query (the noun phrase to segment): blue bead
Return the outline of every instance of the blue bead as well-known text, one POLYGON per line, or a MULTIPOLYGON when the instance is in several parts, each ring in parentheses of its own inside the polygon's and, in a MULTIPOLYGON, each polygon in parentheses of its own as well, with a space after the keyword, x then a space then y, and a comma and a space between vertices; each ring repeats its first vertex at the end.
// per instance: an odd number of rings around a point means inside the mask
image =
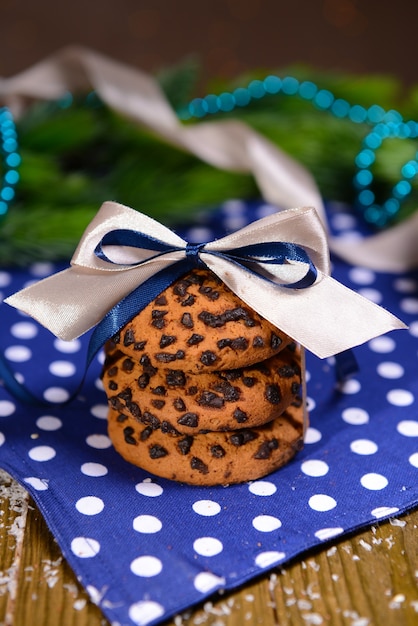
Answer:
POLYGON ((12 138, 8 138, 3 141, 3 150, 10 153, 16 151, 17 147, 17 142, 16 140, 12 138))
POLYGON ((418 165, 416 161, 411 161, 405 164, 404 164, 401 170, 401 173, 404 178, 412 178, 416 175, 417 171, 417 165, 418 165))
POLYGON ((393 190, 393 194, 396 198, 400 198, 401 199, 408 195, 411 191, 411 185, 408 181, 404 180, 403 181, 399 181, 395 186, 393 190))
POLYGON ((330 107, 334 101, 334 97, 332 93, 328 90, 322 89, 316 94, 313 100, 316 106, 321 109, 326 109, 330 107))
POLYGON ((364 213, 364 218, 370 223, 372 223, 376 224, 378 222, 381 217, 381 210, 376 206, 374 205, 367 208, 364 213))
POLYGON ((395 123, 399 123, 403 121, 402 115, 397 111, 395 110, 390 110, 385 113, 384 120, 387 123, 391 122, 395 123))
POLYGON ((375 149, 379 148, 382 142, 382 141, 381 137, 377 134, 378 133, 372 132, 364 139, 364 143, 368 148, 375 149))
POLYGON ((365 121, 367 117, 367 112, 365 108, 363 106, 359 105, 352 105, 348 114, 348 115, 351 120, 356 123, 361 123, 365 121))
POLYGON ((228 112, 233 110, 235 106, 235 100, 232 94, 228 92, 224 92, 218 96, 217 103, 218 101, 218 106, 221 111, 228 112))
POLYGON ((199 98, 194 98, 189 105, 189 111, 191 115, 199 118, 204 116, 206 115, 208 111, 206 102, 203 99, 199 98))
POLYGON ((299 82, 296 78, 289 76, 288 76, 283 79, 282 84, 282 91, 287 95, 293 95, 297 93, 299 86, 299 82))
POLYGON ((374 154, 371 150, 367 149, 363 149, 357 156, 355 160, 356 161, 356 165, 360 168, 368 168, 375 160, 375 156, 374 154))
POLYGON ((15 152, 11 152, 6 158, 6 164, 10 167, 17 167, 19 166, 21 162, 21 158, 19 154, 15 152))
POLYGON ((0 192, 0 196, 4 201, 8 202, 14 198, 15 192, 13 188, 8 186, 5 186, 0 192))
POLYGON ((347 116, 349 112, 350 108, 350 104, 346 100, 342 99, 337 99, 332 103, 331 107, 331 111, 335 116, 339 118, 343 118, 347 116))
POLYGON ((18 182, 19 178, 19 173, 15 170, 10 170, 5 174, 4 178, 5 182, 10 185, 14 185, 18 182))
POLYGON ((282 83, 281 79, 279 77, 270 75, 272 76, 270 76, 266 77, 263 82, 264 87, 266 92, 270 94, 276 94, 280 91, 282 83))
POLYGON ((57 102, 58 106, 63 109, 69 108, 72 104, 73 102, 73 96, 70 91, 65 94, 65 95, 60 98, 57 102))
POLYGON ((251 96, 249 90, 244 88, 238 88, 234 90, 233 95, 235 99, 237 106, 247 106, 251 100, 251 96))
POLYGON ((407 122, 407 125, 409 129, 411 139, 412 138, 416 138, 418 135, 418 125, 414 120, 413 122, 412 120, 407 122))
POLYGON ((379 123, 374 128, 374 132, 378 134, 379 134, 379 136, 383 138, 387 138, 390 134, 390 130, 387 124, 379 123))
POLYGON ((385 110, 380 106, 376 104, 372 105, 371 105, 367 111, 367 117, 370 122, 375 123, 381 122, 383 119, 385 114, 385 110))
POLYGON ((364 206, 368 206, 372 205, 375 199, 375 197, 374 193, 370 190, 366 189, 366 190, 361 191, 358 197, 359 202, 364 206))
POLYGON ((208 94, 204 99, 207 107, 208 113, 213 114, 218 112, 219 110, 218 102, 218 98, 216 95, 212 94, 208 94))
POLYGON ((400 205, 399 201, 393 198, 391 198, 384 203, 384 207, 387 213, 391 215, 392 215, 396 214, 399 210, 400 209, 400 205))
POLYGON ((266 91, 263 82, 259 80, 252 80, 248 86, 248 91, 249 91, 252 98, 259 99, 263 97, 265 95, 266 91))
POLYGON ((8 208, 8 204, 5 202, 4 201, 0 201, 0 215, 5 215, 7 212, 8 208))
POLYGON ((366 169, 363 169, 358 172, 355 177, 355 181, 358 185, 359 186, 365 187, 371 184, 373 180, 373 175, 371 171, 366 169))
POLYGON ((309 100, 313 99, 318 90, 318 88, 313 82, 309 81, 305 81, 300 84, 299 89, 299 95, 303 98, 307 100, 309 100))

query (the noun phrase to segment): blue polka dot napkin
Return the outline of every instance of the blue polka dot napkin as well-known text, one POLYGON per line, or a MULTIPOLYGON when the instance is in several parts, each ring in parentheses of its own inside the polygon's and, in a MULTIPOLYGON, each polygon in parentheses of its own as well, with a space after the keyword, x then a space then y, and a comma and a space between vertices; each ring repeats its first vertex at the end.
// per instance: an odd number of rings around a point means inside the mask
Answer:
MULTIPOLYGON (((92 598, 112 623, 138 626, 157 623, 201 601, 219 589, 232 589, 267 570, 327 541, 416 506, 418 499, 418 275, 384 275, 359 267, 352 267, 334 258, 334 277, 386 308, 409 324, 409 330, 399 331, 372 340, 355 351, 361 372, 343 384, 337 384, 332 359, 323 361, 307 354, 308 400, 311 420, 304 449, 285 467, 261 480, 229 487, 205 488, 187 486, 156 478, 122 460, 113 449, 106 430, 106 400, 100 380, 101 357, 96 358, 75 401, 57 410, 25 407, 0 388, 0 465, 26 487, 37 503, 70 564, 92 598)), ((1 349, 19 376, 33 392, 52 401, 63 400, 76 388, 84 368, 87 338, 64 344, 17 310, 1 303, 1 349)), ((267 204, 230 201, 181 234, 191 241, 203 241, 235 229, 274 210, 267 204)), ((27 270, 0 271, 0 300, 33 280, 58 269, 38 263, 27 270)), ((355 216, 342 206, 332 206, 329 219, 334 234, 354 240, 361 236, 355 216)))

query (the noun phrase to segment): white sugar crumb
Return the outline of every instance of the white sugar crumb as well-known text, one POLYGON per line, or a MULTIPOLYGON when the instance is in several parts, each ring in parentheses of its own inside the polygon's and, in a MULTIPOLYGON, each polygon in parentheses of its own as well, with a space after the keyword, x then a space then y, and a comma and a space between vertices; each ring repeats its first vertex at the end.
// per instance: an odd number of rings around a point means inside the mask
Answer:
POLYGON ((339 576, 339 575, 334 573, 334 574, 331 575, 332 580, 336 582, 338 581, 340 577, 339 576))
POLYGON ((46 582, 49 588, 53 588, 59 579, 59 569, 58 569, 62 562, 62 557, 59 557, 57 560, 53 561, 46 559, 42 560, 43 566, 43 574, 46 582))
POLYGON ((337 550, 337 548, 336 546, 332 546, 327 552, 327 556, 330 557, 336 554, 337 550))
POLYGON ((404 520, 400 520, 396 518, 391 518, 390 517, 389 522, 392 526, 404 527, 406 525, 406 521, 404 520))
POLYGON ((317 613, 309 613, 305 614, 302 614, 302 617, 306 624, 310 624, 314 626, 318 626, 323 623, 323 618, 317 613))
POLYGON ((418 601, 411 601, 410 605, 414 610, 417 614, 418 612, 418 601))
POLYGON ((297 605, 300 610, 310 610, 312 607, 312 603, 306 600, 302 599, 297 601, 297 605))
POLYGON ((353 555, 352 560, 355 561, 359 561, 360 559, 361 558, 357 555, 353 555))
POLYGON ((402 605, 402 604, 405 600, 406 599, 404 594, 399 593, 394 596, 391 600, 388 605, 390 609, 400 609, 402 605))
POLYGON ((87 603, 86 599, 82 598, 80 598, 73 603, 73 608, 78 611, 82 610, 86 605, 87 603))
POLYGON ((345 610, 343 613, 343 616, 348 619, 352 620, 350 624, 350 626, 368 626, 370 622, 369 618, 364 617, 360 617, 356 611, 345 610))
POLYGON ((312 560, 308 561, 308 564, 311 568, 312 569, 317 572, 320 570, 320 565, 316 562, 312 560))
POLYGON ((395 544, 395 542, 393 538, 393 535, 390 535, 390 537, 384 539, 387 544, 388 549, 391 549, 395 544))
POLYGON ((366 550, 370 552, 372 550, 372 546, 368 543, 362 539, 360 539, 359 542, 360 545, 366 550))
POLYGON ((244 597, 244 599, 248 602, 253 602, 255 598, 256 597, 252 594, 246 594, 244 597))

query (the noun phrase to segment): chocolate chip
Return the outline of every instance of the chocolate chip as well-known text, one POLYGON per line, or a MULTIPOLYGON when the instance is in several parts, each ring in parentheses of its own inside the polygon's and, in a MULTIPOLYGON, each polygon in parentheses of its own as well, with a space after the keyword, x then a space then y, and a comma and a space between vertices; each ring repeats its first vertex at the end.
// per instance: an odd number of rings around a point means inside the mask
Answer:
POLYGON ((159 346, 160 348, 164 348, 174 343, 177 339, 175 336, 171 335, 167 335, 163 334, 160 339, 159 346))
POLYGON ((108 370, 108 376, 113 377, 117 374, 118 370, 119 369, 115 366, 114 366, 108 370))
POLYGON ((239 379, 242 375, 242 371, 238 370, 229 370, 222 372, 218 372, 221 377, 226 379, 230 381, 234 381, 239 379))
POLYGON ((188 412, 183 415, 177 419, 177 423, 180 425, 195 428, 198 426, 199 419, 197 414, 192 412, 188 412))
POLYGON ((164 400, 160 400, 152 399, 151 402, 152 406, 160 410, 165 406, 166 402, 164 400))
POLYGON ((182 455, 186 455, 189 453, 193 443, 193 437, 191 436, 185 436, 184 438, 178 441, 177 446, 179 450, 179 451, 182 455))
POLYGON ((134 366, 134 362, 131 359, 127 358, 125 358, 122 364, 122 368, 125 372, 129 373, 133 370, 134 366))
POLYGON ((169 370, 166 375, 166 382, 168 386, 175 387, 184 387, 186 383, 186 377, 184 372, 180 370, 169 370))
POLYGON ((196 386, 190 386, 186 391, 186 395, 191 396, 196 395, 196 394, 198 391, 198 387, 196 386))
POLYGON ((156 374, 158 370, 154 367, 152 365, 150 359, 148 355, 142 355, 140 359, 140 363, 143 367, 145 373, 146 373, 150 376, 152 376, 156 374))
POLYGON ((197 457, 193 457, 190 464, 192 469, 198 471, 203 474, 207 474, 209 471, 208 467, 202 460, 197 457))
POLYGON ((124 346, 127 347, 132 344, 135 343, 135 337, 133 329, 129 328, 128 328, 125 333, 123 343, 124 346))
POLYGON ((211 455, 215 458, 220 458, 224 457, 226 453, 224 449, 221 445, 212 445, 210 449, 211 453, 211 455))
POLYGON ((186 327, 187 328, 193 328, 194 326, 193 320, 191 314, 189 313, 184 313, 182 316, 181 321, 182 325, 186 327))
POLYGON ((214 301, 218 299, 220 295, 218 291, 212 289, 211 287, 207 286, 201 286, 199 289, 199 293, 200 293, 206 296, 209 300, 214 301))
POLYGON ((124 437, 124 439, 126 443, 132 445, 136 445, 136 439, 133 437, 134 431, 133 427, 128 426, 123 429, 124 437))
POLYGON ((282 398, 280 387, 275 383, 271 384, 266 385, 265 393, 265 397, 269 403, 275 405, 279 404, 282 398))
POLYGON ((116 333, 113 337, 112 335, 111 341, 115 344, 119 344, 120 342, 120 333, 116 333))
POLYGON ((245 386, 250 388, 253 387, 257 380, 255 377, 247 376, 243 376, 242 381, 242 382, 245 386))
POLYGON ((243 423, 247 421, 248 420, 248 416, 246 412, 238 408, 236 408, 233 413, 233 417, 235 418, 238 423, 243 423))
POLYGON ((175 356, 177 360, 181 360, 185 358, 185 352, 182 350, 178 350, 175 355, 175 356))
POLYGON ((148 386, 150 379, 150 377, 148 373, 144 373, 139 377, 137 382, 140 389, 144 389, 148 386))
POLYGON ((237 402, 241 394, 239 388, 233 386, 227 381, 222 381, 211 386, 215 391, 223 395, 225 401, 230 402, 237 402))
POLYGON ((157 444, 155 444, 149 447, 149 455, 151 459, 158 459, 164 457, 168 455, 168 452, 164 447, 157 444))
POLYGON ((202 406, 205 406, 218 409, 222 408, 224 405, 224 399, 220 396, 210 391, 203 391, 197 399, 197 403, 202 406))
POLYGON ((183 297, 187 294, 187 290, 190 285, 190 281, 183 280, 176 283, 173 288, 173 293, 178 296, 183 297))
POLYGON ((143 430, 141 431, 140 435, 140 439, 141 441, 145 441, 149 438, 153 431, 152 427, 148 426, 143 430))
POLYGON ((156 360, 162 363, 168 363, 176 360, 176 354, 164 352, 163 352, 155 354, 155 356, 156 360))
POLYGON ((231 345, 232 340, 228 338, 224 338, 222 339, 217 341, 217 346, 219 349, 223 349, 227 347, 230 347, 231 345))
POLYGON ((116 391, 118 389, 118 385, 115 381, 111 380, 108 385, 110 390, 112 391, 116 391))
POLYGON ((181 302, 181 306, 185 307, 186 306, 191 306, 194 304, 195 300, 195 296, 191 294, 187 297, 187 298, 182 301, 181 302))
POLYGON ((285 378, 292 378, 295 374, 296 373, 294 368, 290 365, 286 365, 278 368, 277 371, 280 377, 285 378))
POLYGON ((134 350, 136 351, 140 351, 144 350, 145 347, 147 342, 146 340, 142 341, 141 341, 134 344, 134 350))
POLYGON ((151 389, 152 393, 156 395, 163 396, 165 396, 167 392, 165 387, 162 385, 156 387, 151 389))
POLYGON ((178 436, 180 434, 179 431, 174 428, 170 423, 166 421, 162 421, 161 426, 161 432, 167 434, 178 436))
POLYGON ((163 306, 167 305, 167 299, 165 295, 160 295, 154 301, 157 306, 163 306))
POLYGON ((132 398, 132 392, 130 388, 127 388, 119 393, 118 396, 120 398, 125 401, 130 401, 132 398))
POLYGON ((186 406, 181 397, 177 398, 173 401, 173 405, 176 410, 180 412, 182 412, 186 410, 186 406))
POLYGON ((190 345, 196 345, 200 343, 200 342, 204 340, 204 336, 196 333, 193 333, 189 338, 187 341, 187 344, 190 345))
POLYGON ((156 430, 160 428, 161 424, 160 420, 153 414, 147 411, 145 411, 142 416, 142 417, 141 421, 146 424, 150 425, 153 429, 154 430, 156 430))
POLYGON ((299 395, 300 393, 301 386, 300 383, 294 382, 291 386, 291 391, 293 395, 299 395))
POLYGON ((243 337, 240 337, 233 339, 231 343, 231 348, 235 350, 244 350, 248 348, 249 343, 247 339, 243 337))
POLYGON ((255 336, 252 343, 253 347, 258 348, 264 347, 265 343, 262 337, 258 335, 256 336, 255 336))
POLYGON ((121 413, 120 412, 116 419, 117 422, 122 423, 128 420, 128 416, 125 415, 121 413))
POLYGON ((282 342, 282 340, 279 336, 274 333, 271 334, 270 344, 272 348, 272 349, 276 350, 277 349, 281 346, 282 342))
POLYGON ((255 454, 253 458, 261 460, 270 458, 272 451, 278 449, 279 445, 279 441, 275 438, 271 440, 263 442, 259 447, 255 454))
POLYGON ((211 365, 216 362, 218 358, 214 352, 208 350, 203 352, 199 360, 203 363, 202 364, 207 366, 211 365))
POLYGON ((115 410, 120 411, 124 409, 124 406, 119 397, 113 396, 114 397, 110 397, 108 401, 110 406, 115 410))
POLYGON ((168 311, 155 309, 151 312, 152 320, 151 324, 158 329, 161 329, 165 327, 166 323, 163 316, 167 315, 168 311))
POLYGON ((221 315, 215 315, 207 311, 203 311, 197 316, 206 326, 213 328, 218 328, 225 325, 225 321, 221 315))
POLYGON ((253 431, 245 429, 243 429, 237 432, 230 436, 230 442, 235 446, 240 446, 244 445, 249 442, 252 441, 258 437, 258 434, 253 431))
POLYGON ((126 401, 126 406, 129 411, 132 415, 134 418, 139 419, 140 418, 142 413, 138 404, 134 402, 130 401, 128 401, 127 403, 126 401))

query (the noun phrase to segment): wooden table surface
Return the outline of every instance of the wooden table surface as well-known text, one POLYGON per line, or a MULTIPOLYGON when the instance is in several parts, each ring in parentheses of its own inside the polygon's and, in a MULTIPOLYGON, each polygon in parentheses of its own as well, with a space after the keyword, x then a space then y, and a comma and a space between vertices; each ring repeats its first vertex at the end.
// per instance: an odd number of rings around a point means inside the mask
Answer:
MULTIPOLYGON (((210 626, 315 626, 320 625, 343 626, 417 626, 418 619, 418 510, 379 524, 345 539, 326 544, 322 550, 311 552, 283 567, 279 567, 232 593, 220 595, 166 622, 164 626, 196 626, 203 624, 210 626)), ((67 564, 36 506, 25 490, 0 470, 0 626, 110 626, 98 607, 92 603, 67 564)))

